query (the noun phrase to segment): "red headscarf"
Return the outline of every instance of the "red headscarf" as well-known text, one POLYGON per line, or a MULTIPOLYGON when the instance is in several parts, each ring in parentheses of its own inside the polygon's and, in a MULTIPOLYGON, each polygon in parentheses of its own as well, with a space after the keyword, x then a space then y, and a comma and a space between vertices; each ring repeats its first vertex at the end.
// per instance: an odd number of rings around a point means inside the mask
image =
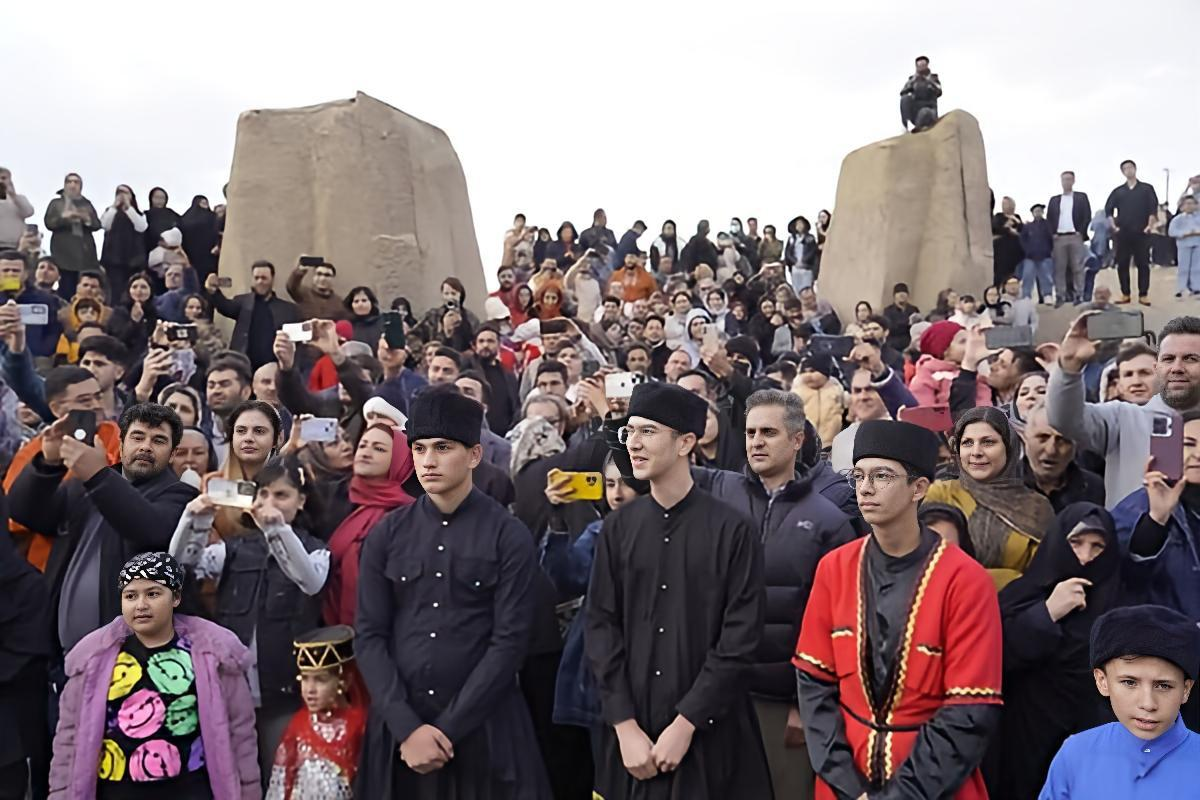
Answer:
POLYGON ((312 770, 306 778, 301 776, 301 769, 306 761, 322 760, 336 766, 347 785, 353 785, 361 753, 369 702, 363 681, 353 661, 342 665, 342 680, 345 685, 344 695, 346 703, 319 715, 312 714, 305 707, 298 710, 289 722, 275 754, 273 765, 284 768, 283 781, 284 797, 292 797, 297 788, 298 779, 304 783, 299 787, 300 791, 327 788, 312 786, 312 770))
POLYGON ((402 483, 412 476, 415 468, 411 451, 404 433, 384 425, 371 425, 367 430, 377 429, 389 433, 394 440, 390 465, 386 476, 369 478, 353 475, 349 488, 349 497, 355 508, 341 523, 330 538, 331 567, 325 594, 323 613, 327 625, 354 624, 360 555, 363 543, 374 525, 385 515, 396 508, 414 503, 414 498, 404 491, 402 483))
POLYGON ((565 297, 563 284, 555 280, 551 280, 543 283, 535 293, 535 302, 538 318, 544 320, 557 318, 562 316, 562 307, 565 297), (550 292, 557 294, 557 302, 550 304, 545 301, 545 295, 550 292))

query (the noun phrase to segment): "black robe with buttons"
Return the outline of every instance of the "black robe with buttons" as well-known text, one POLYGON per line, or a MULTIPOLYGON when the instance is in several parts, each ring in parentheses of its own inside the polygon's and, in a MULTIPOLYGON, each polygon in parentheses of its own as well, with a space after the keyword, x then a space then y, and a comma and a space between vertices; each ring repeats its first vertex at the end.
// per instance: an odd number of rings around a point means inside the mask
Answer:
POLYGON ((637 498, 608 516, 598 539, 588 602, 585 648, 597 680, 605 725, 596 771, 597 793, 606 800, 725 800, 736 797, 771 800, 773 790, 746 681, 763 628, 765 601, 762 554, 754 524, 742 514, 697 487, 671 509, 664 509, 650 495, 637 498), (633 717, 653 742, 680 713, 696 727, 689 750, 676 770, 641 782, 633 778, 624 767, 613 725, 633 717))
POLYGON ((527 709, 516 679, 525 657, 532 623, 532 582, 537 566, 531 534, 516 518, 475 488, 453 513, 443 515, 428 495, 385 516, 371 531, 362 550, 358 593, 356 657, 372 701, 354 796, 414 800, 548 800, 550 792, 527 709), (443 768, 421 776, 399 761, 398 746, 422 724, 431 724, 450 738, 455 755, 443 768))

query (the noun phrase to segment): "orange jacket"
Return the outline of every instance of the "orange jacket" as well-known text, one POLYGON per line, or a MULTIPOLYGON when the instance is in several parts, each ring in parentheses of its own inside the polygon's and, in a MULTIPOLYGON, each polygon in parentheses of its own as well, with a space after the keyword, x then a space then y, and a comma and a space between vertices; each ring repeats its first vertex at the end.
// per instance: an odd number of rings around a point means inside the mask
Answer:
MULTIPOLYGON (((33 531, 10 519, 9 529, 16 542, 18 549, 34 567, 44 572, 56 533, 52 531, 46 532, 33 531)), ((20 473, 41 450, 42 439, 45 433, 39 433, 17 452, 11 462, 2 484, 6 493, 10 492, 20 473)), ((121 461, 119 425, 111 421, 102 421, 97 426, 97 432, 107 452, 109 466, 121 461)))

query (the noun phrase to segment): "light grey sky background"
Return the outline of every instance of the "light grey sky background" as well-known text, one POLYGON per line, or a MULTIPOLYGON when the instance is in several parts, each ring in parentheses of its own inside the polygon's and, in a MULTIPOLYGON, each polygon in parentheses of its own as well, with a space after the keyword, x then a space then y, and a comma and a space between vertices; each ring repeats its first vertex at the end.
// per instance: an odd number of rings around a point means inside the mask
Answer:
POLYGON ((163 184, 181 213, 196 193, 218 200, 231 163, 237 115, 245 109, 301 106, 349 96, 359 89, 446 130, 464 165, 485 270, 491 281, 503 234, 516 210, 553 231, 564 218, 587 228, 594 207, 603 206, 618 237, 638 217, 648 222, 647 245, 665 218, 674 218, 686 237, 704 216, 720 231, 734 215, 776 224, 832 206, 841 159, 856 147, 899 133, 898 92, 918 53, 928 54, 944 85, 943 111, 962 107, 979 118, 987 149, 989 178, 997 196, 1013 195, 1022 214, 1057 191, 1059 171, 1073 168, 1095 207, 1121 179, 1117 163, 1132 157, 1162 197, 1169 167, 1172 203, 1200 163, 1200 90, 1196 82, 1200 1, 1162 0, 1140 6, 1121 0, 1063 3, 1017 0, 1005 4, 753 1, 733 4, 676 1, 587 3, 544 0, 516 3, 218 2, 199 5, 57 3, 51 25, 23 25, 4 40, 5 118, 0 127, 0 159, 41 215, 67 170, 83 174, 85 194, 102 210, 119 182, 133 185, 144 208, 149 188, 163 184))

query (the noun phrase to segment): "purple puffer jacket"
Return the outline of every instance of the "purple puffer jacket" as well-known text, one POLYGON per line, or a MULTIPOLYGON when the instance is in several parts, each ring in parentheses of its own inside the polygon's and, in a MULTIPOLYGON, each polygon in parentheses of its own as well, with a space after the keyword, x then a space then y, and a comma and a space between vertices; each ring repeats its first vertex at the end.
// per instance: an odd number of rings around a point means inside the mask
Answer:
MULTIPOLYGON (((214 800, 261 800, 261 790, 253 700, 246 676, 254 658, 231 631, 198 617, 175 615, 174 624, 177 636, 190 642, 195 677, 201 735, 214 800)), ((50 797, 56 800, 95 800, 101 742, 105 734, 106 698, 112 671, 125 638, 132 633, 121 616, 85 637, 67 655, 64 666, 68 679, 60 701, 60 717, 54 741, 50 780, 50 797)))

